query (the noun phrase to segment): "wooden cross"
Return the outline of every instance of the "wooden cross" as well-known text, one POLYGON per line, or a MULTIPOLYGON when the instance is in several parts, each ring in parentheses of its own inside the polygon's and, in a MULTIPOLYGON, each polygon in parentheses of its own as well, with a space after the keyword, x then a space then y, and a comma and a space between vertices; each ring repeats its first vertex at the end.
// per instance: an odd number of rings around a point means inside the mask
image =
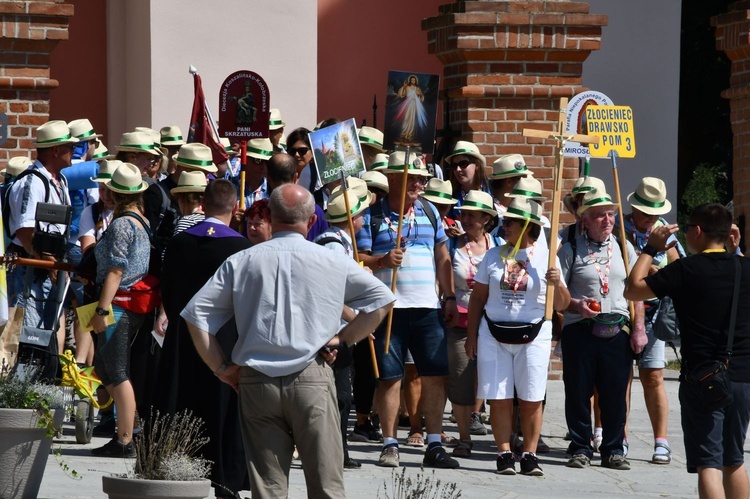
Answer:
MULTIPOLYGON (((551 231, 550 230, 548 269, 555 267, 558 240, 557 236, 559 220, 563 174, 564 150, 566 142, 571 141, 587 144, 599 144, 599 137, 579 134, 566 134, 566 117, 568 102, 568 98, 560 98, 560 110, 558 118, 557 133, 546 130, 528 129, 523 129, 523 136, 547 139, 554 139, 556 143, 556 164, 553 172, 554 180, 554 186, 552 204, 551 231)), ((546 292, 545 319, 552 320, 553 308, 554 286, 547 285, 546 292)))

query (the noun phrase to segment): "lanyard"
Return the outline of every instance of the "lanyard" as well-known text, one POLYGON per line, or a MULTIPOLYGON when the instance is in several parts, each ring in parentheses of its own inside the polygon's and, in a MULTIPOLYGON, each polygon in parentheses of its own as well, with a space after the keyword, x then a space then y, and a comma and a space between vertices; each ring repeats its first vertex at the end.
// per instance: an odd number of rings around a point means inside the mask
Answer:
MULTIPOLYGON (((466 245, 465 248, 468 256, 470 265, 469 272, 469 280, 473 280, 474 276, 476 275, 477 269, 477 265, 474 260, 473 255, 471 251, 470 244, 467 237, 466 245)), ((486 252, 489 248, 489 236, 485 233, 484 235, 486 247, 486 252)))
MULTIPOLYGON (((408 219, 408 230, 406 236, 402 238, 401 245, 403 249, 406 245, 406 240, 408 239, 415 224, 415 213, 413 205, 405 215, 408 219)), ((388 217, 384 217, 384 220, 390 229, 395 233, 398 231, 397 226, 394 225, 388 217)), ((416 241, 416 232, 414 238, 416 241)))
POLYGON ((611 261, 613 253, 613 245, 611 241, 611 236, 609 236, 606 243, 607 245, 607 258, 605 266, 605 270, 603 273, 602 271, 597 258, 591 249, 588 233, 584 233, 585 238, 590 258, 593 262, 601 284, 601 289, 600 289, 602 296, 606 297, 609 292, 609 275, 611 267, 611 261))
POLYGON ((532 258, 535 246, 531 246, 531 248, 527 250, 526 262, 525 263, 518 273, 514 282, 511 286, 509 279, 512 267, 517 264, 515 257, 517 254, 517 248, 511 249, 509 245, 506 243, 501 250, 500 254, 504 262, 504 271, 503 282, 501 285, 501 289, 512 289, 515 295, 520 284, 530 265, 530 259, 532 258), (503 255, 507 247, 507 254, 503 255))

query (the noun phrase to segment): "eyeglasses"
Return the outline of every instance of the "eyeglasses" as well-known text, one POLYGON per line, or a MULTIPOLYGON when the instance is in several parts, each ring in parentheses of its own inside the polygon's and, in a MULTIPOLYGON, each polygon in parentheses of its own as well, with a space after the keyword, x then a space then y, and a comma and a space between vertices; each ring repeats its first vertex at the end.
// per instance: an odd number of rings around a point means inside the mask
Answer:
POLYGON ((454 168, 458 168, 462 169, 466 168, 471 164, 473 164, 473 161, 465 160, 461 160, 463 161, 455 162, 451 163, 450 167, 454 168))
POLYGON ((428 181, 427 177, 415 175, 408 175, 407 180, 407 182, 418 182, 419 184, 426 185, 428 181))
POLYGON ((306 147, 302 147, 298 148, 290 148, 288 151, 289 155, 296 156, 298 153, 300 157, 301 157, 307 154, 310 150, 310 148, 306 147))

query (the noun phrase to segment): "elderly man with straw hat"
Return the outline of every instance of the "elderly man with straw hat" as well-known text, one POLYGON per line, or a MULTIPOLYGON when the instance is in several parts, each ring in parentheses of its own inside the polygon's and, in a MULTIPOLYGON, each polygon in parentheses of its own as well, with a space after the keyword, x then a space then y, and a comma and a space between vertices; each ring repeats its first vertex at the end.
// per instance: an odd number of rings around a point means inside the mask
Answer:
POLYGON ((602 466, 617 470, 627 470, 631 468, 623 453, 624 429, 627 416, 626 396, 631 371, 633 354, 639 354, 647 343, 642 302, 635 302, 635 317, 630 317, 628 302, 623 295, 627 273, 622 254, 623 248, 627 251, 630 265, 634 264, 636 255, 629 241, 618 241, 613 234, 616 204, 604 190, 594 189, 585 194, 578 212, 581 216, 584 228, 583 233, 561 247, 558 254, 561 263, 562 277, 568 284, 571 300, 565 315, 565 324, 562 332, 563 376, 565 383, 565 414, 571 438, 568 453, 572 455, 566 466, 573 468, 583 468, 588 466, 593 455, 590 399, 597 386, 603 427, 603 440, 599 449, 602 457, 602 466))

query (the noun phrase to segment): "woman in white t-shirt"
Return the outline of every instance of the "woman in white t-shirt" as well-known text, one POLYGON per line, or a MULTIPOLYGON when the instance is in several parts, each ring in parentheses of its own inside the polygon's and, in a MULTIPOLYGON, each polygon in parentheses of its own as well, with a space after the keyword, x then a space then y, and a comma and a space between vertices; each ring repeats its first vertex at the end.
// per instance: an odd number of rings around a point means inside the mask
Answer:
POLYGON ((521 474, 543 476, 535 452, 542 424, 542 403, 546 389, 547 373, 551 344, 551 321, 544 321, 546 285, 548 281, 555 284, 554 303, 556 309, 565 310, 571 297, 560 278, 559 263, 547 270, 548 250, 543 244, 536 245, 542 226, 541 207, 535 202, 525 198, 515 198, 507 208, 503 220, 507 243, 488 251, 478 268, 470 301, 466 345, 466 352, 469 357, 477 359, 478 375, 477 398, 488 399, 491 410, 491 424, 499 453, 497 459, 497 474, 515 475, 515 459, 510 446, 512 423, 514 388, 518 394, 524 438, 524 447, 521 459, 521 474), (532 332, 526 331, 527 337, 513 338, 514 334, 507 329, 491 332, 490 320, 493 324, 501 322, 510 323, 535 324, 538 334, 535 338, 532 332))

